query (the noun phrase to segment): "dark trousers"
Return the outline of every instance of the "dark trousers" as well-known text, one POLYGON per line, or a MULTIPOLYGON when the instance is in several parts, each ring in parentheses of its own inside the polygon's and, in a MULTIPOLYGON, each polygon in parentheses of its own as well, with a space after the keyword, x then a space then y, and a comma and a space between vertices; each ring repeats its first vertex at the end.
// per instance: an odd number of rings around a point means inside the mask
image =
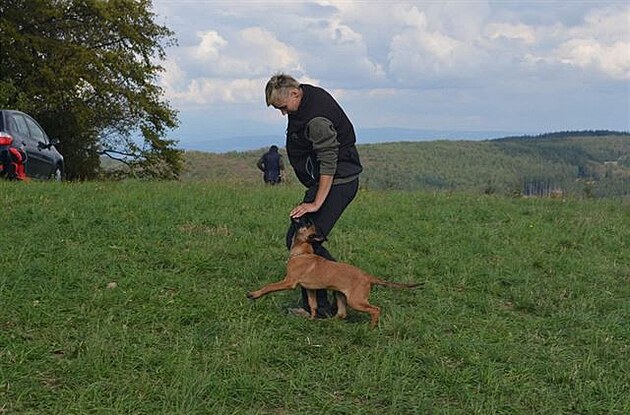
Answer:
MULTIPOLYGON (((359 180, 357 179, 349 183, 333 185, 324 203, 317 212, 308 214, 308 216, 313 222, 321 234, 326 237, 330 232, 338 220, 345 209, 355 197, 357 193, 359 185, 359 180)), ((326 289, 316 290, 317 303, 318 305, 317 314, 321 317, 334 315, 336 312, 336 301, 330 302, 326 289)), ((320 242, 313 245, 316 254, 332 261, 336 261, 330 253, 320 242)), ((313 187, 306 190, 303 203, 314 202, 318 187, 313 187)), ((286 240, 287 248, 290 249, 296 229, 292 222, 286 236, 286 240)), ((302 307, 310 312, 306 291, 303 287, 302 290, 302 307)))

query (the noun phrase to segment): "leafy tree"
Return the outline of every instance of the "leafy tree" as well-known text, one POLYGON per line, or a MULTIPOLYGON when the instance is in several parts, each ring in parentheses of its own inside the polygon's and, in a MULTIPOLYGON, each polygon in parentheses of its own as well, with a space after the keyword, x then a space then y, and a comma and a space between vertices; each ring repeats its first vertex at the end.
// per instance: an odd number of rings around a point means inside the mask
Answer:
POLYGON ((165 56, 164 48, 175 43, 172 32, 166 27, 156 24, 150 0, 1 0, 0 9, 0 107, 20 109, 34 116, 51 136, 60 140, 60 148, 66 160, 66 176, 72 179, 89 179, 97 176, 100 155, 105 154, 122 160, 134 169, 135 175, 162 178, 177 178, 182 166, 182 153, 174 147, 177 142, 164 138, 167 131, 177 126, 177 114, 162 97, 163 90, 155 84, 157 77, 163 69, 159 63, 165 56))

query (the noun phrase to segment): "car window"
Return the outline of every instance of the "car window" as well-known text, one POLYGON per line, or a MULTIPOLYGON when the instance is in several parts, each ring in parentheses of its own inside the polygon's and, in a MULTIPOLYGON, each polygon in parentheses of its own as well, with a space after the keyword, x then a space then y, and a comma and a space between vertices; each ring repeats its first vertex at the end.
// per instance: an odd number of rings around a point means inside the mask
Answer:
POLYGON ((11 114, 10 118, 11 120, 9 123, 10 126, 15 128, 16 131, 27 137, 29 136, 29 131, 26 122, 25 118, 21 115, 17 114, 11 114))
POLYGON ((7 119, 7 131, 12 132, 17 132, 18 130, 18 128, 14 117, 10 116, 8 116, 7 119))
POLYGON ((45 135, 41 129, 34 121, 29 118, 25 117, 26 122, 30 131, 30 135, 32 139, 46 143, 47 143, 47 139, 46 139, 45 135))

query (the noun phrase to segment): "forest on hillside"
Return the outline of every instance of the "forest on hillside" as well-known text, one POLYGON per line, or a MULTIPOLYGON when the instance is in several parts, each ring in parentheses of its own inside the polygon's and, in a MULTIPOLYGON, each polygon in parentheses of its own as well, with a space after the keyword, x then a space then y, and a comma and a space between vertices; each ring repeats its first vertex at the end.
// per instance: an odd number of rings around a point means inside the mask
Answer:
MULTIPOLYGON (((597 132, 555 133, 531 137, 512 137, 482 141, 455 141, 401 142, 359 145, 359 150, 364 167, 361 186, 368 189, 447 191, 465 191, 478 193, 531 196, 569 197, 607 197, 630 196, 630 134, 626 133, 597 132)), ((263 182, 255 164, 264 149, 256 151, 219 154, 195 152, 187 152, 182 180, 200 180, 213 179, 243 182, 263 182)), ((290 184, 296 181, 288 168, 287 180, 290 184)))

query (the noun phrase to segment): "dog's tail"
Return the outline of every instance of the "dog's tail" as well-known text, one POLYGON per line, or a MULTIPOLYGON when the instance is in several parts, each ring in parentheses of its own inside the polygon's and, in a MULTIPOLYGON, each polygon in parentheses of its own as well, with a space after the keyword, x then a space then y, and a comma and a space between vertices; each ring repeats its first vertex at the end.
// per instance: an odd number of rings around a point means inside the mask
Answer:
POLYGON ((409 284, 393 282, 388 281, 384 280, 374 277, 372 277, 373 279, 372 283, 378 285, 396 288, 416 288, 424 285, 424 282, 409 284))

